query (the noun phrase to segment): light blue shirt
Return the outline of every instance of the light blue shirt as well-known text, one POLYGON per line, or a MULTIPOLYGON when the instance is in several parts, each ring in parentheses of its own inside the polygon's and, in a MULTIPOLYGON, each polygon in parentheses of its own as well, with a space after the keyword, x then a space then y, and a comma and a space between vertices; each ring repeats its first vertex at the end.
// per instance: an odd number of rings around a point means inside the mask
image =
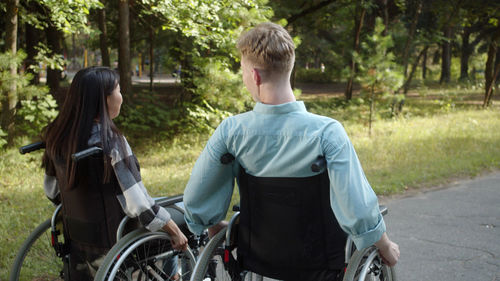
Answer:
POLYGON ((252 111, 227 118, 218 127, 207 143, 203 151, 196 162, 184 193, 184 203, 186 207, 185 218, 191 231, 198 233, 224 219, 231 201, 234 185, 234 179, 238 175, 239 165, 249 174, 259 177, 308 177, 317 174, 311 171, 311 165, 320 154, 326 158, 331 188, 330 196, 331 206, 340 225, 345 232, 351 235, 358 249, 372 245, 379 240, 386 229, 378 204, 377 198, 366 178, 354 149, 342 125, 334 119, 309 113, 302 101, 297 101, 278 105, 270 105, 257 103, 252 111), (225 165, 220 162, 221 156, 228 153, 236 157, 233 164, 225 165))

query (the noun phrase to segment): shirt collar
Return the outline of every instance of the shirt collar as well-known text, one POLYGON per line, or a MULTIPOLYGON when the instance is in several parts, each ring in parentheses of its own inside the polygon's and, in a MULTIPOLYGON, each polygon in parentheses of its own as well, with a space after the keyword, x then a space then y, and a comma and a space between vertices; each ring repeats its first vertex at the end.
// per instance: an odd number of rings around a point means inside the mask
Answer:
POLYGON ((284 114, 294 112, 307 112, 306 108, 303 102, 304 101, 292 101, 294 102, 283 103, 285 104, 273 105, 265 104, 258 102, 255 105, 253 111, 258 112, 256 113, 271 114, 284 114))

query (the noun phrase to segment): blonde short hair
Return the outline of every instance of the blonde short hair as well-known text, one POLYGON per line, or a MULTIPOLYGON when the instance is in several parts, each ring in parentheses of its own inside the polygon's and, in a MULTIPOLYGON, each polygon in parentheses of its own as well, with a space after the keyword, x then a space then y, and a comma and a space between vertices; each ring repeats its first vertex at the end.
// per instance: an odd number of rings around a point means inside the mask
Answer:
POLYGON ((279 73, 283 73, 290 72, 293 66, 295 58, 294 48, 295 48, 293 41, 290 35, 281 25, 268 22, 266 23, 261 23, 254 28, 242 34, 238 41, 237 46, 242 56, 258 67, 262 67, 264 70, 279 73))

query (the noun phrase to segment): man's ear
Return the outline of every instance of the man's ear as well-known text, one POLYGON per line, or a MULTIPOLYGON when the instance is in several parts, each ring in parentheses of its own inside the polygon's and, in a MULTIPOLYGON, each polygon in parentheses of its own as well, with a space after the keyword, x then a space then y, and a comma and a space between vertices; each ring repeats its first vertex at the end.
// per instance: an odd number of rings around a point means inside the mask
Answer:
POLYGON ((260 86, 262 82, 261 81, 261 75, 258 69, 257 68, 253 68, 252 71, 252 76, 254 81, 257 86, 260 86))

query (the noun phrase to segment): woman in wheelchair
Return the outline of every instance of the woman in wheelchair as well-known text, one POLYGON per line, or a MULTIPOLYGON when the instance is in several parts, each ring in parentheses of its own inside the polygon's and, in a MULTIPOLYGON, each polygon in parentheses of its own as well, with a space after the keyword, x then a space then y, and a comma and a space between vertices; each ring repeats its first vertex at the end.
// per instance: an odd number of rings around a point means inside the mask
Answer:
MULTIPOLYGON (((113 123, 113 119, 119 115, 122 101, 118 75, 107 67, 88 67, 76 73, 57 118, 44 129, 43 138, 46 148, 43 158, 43 166, 46 172, 44 186, 47 197, 55 203, 62 202, 63 210, 64 236, 69 241, 65 250, 65 280, 91 280, 103 257, 116 241, 116 231, 121 220, 125 215, 135 218, 146 228, 152 232, 163 228, 170 236, 173 249, 184 250, 187 246, 187 239, 165 209, 157 205, 149 195, 142 182, 138 162, 125 138, 113 123), (100 157, 92 156, 78 162, 72 161, 71 155, 92 146, 100 146, 104 152, 100 157)), ((174 267, 171 272, 176 272, 174 267)))

